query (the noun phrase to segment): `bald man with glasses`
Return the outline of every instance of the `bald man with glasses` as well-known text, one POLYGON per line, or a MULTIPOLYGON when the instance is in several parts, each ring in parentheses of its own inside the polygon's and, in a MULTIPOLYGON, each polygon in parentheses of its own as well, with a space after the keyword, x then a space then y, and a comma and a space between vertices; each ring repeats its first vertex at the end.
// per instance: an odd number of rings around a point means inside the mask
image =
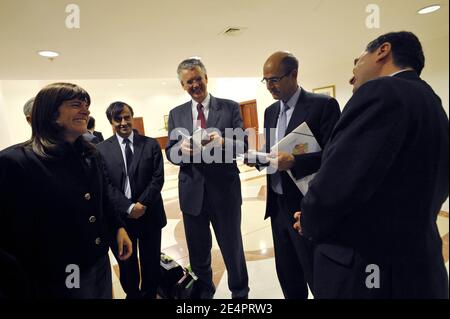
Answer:
MULTIPOLYGON (((294 220, 293 215, 299 208, 303 195, 288 175, 286 171, 290 169, 294 176, 299 179, 315 172, 319 169, 321 161, 321 152, 298 155, 294 156, 285 152, 271 153, 270 166, 267 177, 267 198, 265 218, 271 217, 271 221, 277 274, 285 299, 307 299, 308 295, 307 281, 312 290, 312 270, 310 242, 298 234, 292 226, 294 220)), ((269 154, 272 146, 305 121, 323 150, 328 140, 332 130, 340 115, 340 110, 337 101, 332 97, 310 93, 299 86, 297 81, 298 69, 298 61, 295 56, 287 52, 275 52, 266 61, 263 69, 264 77, 262 81, 277 102, 267 108, 264 117, 265 139, 266 140, 265 151, 269 154)))

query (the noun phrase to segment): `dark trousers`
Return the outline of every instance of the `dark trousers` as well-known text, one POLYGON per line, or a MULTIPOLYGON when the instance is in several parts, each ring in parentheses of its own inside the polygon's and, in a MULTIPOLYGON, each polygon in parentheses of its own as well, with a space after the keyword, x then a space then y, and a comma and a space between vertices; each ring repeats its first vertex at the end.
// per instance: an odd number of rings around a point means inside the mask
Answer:
POLYGON ((242 298, 247 296, 249 291, 248 282, 248 276, 243 247, 241 231, 241 210, 240 206, 223 208, 213 208, 208 203, 205 196, 204 204, 201 214, 197 216, 183 214, 184 225, 189 252, 190 263, 194 272, 199 279, 196 283, 197 288, 193 298, 206 299, 212 298, 215 292, 215 288, 212 279, 211 259, 212 237, 210 229, 210 224, 213 226, 214 232, 221 251, 228 274, 228 285, 233 298, 242 298))
POLYGON ((278 278, 285 298, 288 299, 308 299, 308 293, 307 280, 312 288, 312 251, 310 247, 310 243, 296 231, 293 227, 295 220, 293 217, 294 212, 288 211, 284 195, 277 195, 277 213, 271 219, 275 258, 276 268, 278 278))
POLYGON ((128 298, 156 298, 156 293, 160 278, 160 264, 161 242, 161 229, 150 229, 144 238, 138 237, 130 230, 128 234, 132 242, 133 248, 133 252, 130 258, 124 261, 119 260, 117 256, 117 249, 115 246, 113 250, 119 265, 120 271, 120 279, 121 285, 128 298), (139 261, 138 258, 138 249, 139 251, 139 261))

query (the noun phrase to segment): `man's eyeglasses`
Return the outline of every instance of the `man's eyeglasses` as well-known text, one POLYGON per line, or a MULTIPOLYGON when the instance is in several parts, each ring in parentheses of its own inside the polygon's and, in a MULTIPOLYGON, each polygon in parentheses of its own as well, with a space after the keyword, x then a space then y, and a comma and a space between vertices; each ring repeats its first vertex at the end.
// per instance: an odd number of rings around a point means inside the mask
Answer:
POLYGON ((288 76, 291 72, 292 71, 290 71, 285 74, 279 77, 263 78, 261 81, 262 83, 267 85, 268 84, 275 84, 281 81, 284 77, 288 76))

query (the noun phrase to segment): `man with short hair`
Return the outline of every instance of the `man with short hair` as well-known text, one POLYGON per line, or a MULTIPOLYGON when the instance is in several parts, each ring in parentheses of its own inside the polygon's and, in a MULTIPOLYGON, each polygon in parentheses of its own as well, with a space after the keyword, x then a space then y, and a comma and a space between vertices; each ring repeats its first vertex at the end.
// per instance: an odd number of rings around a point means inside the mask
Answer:
POLYGON ((123 262, 118 259, 120 270, 120 282, 128 298, 155 298, 159 282, 161 237, 161 230, 166 224, 166 218, 161 193, 164 182, 164 174, 162 154, 159 145, 155 139, 140 135, 133 128, 133 119, 134 113, 132 107, 123 102, 114 102, 108 108, 106 112, 107 117, 115 133, 112 137, 97 145, 97 148, 103 156, 108 175, 113 186, 121 191, 122 196, 111 196, 113 204, 122 215, 130 238, 135 248, 129 260, 123 262), (136 254, 139 249, 139 262, 136 254))
MULTIPOLYGON (((232 298, 247 298, 249 290, 247 269, 244 254, 241 231, 241 208, 242 202, 239 170, 235 162, 226 163, 222 161, 204 162, 203 158, 199 161, 181 161, 177 159, 179 152, 188 158, 198 151, 188 139, 172 139, 178 129, 184 130, 191 135, 195 129, 201 129, 208 130, 207 141, 215 146, 213 150, 215 154, 224 155, 227 148, 236 149, 237 142, 231 138, 223 137, 226 129, 242 128, 243 123, 241 117, 239 104, 234 101, 216 98, 208 93, 207 88, 208 77, 205 67, 199 59, 186 59, 179 64, 177 71, 182 88, 191 96, 192 100, 171 110, 169 116, 169 140, 166 149, 167 158, 174 164, 180 166, 179 177, 179 196, 189 254, 190 263, 194 272, 199 278, 194 285, 192 298, 211 299, 216 291, 212 280, 211 257, 212 240, 210 226, 212 224, 228 273, 228 286, 232 293, 232 298), (221 132, 222 136, 216 131, 210 131, 215 128, 221 132)), ((218 156, 223 160, 225 156, 218 156)))
POLYGON ((103 136, 101 132, 95 130, 95 117, 94 119, 91 115, 88 121, 87 127, 88 131, 90 131, 93 135, 97 137, 99 141, 100 142, 104 141, 104 140, 103 136))
POLYGON ((87 125, 87 132, 83 134, 84 139, 94 144, 97 144, 101 142, 99 138, 95 135, 94 136, 95 120, 92 116, 89 116, 89 117, 87 125))
POLYGON ((321 167, 302 202, 301 211, 295 215, 299 220, 295 227, 316 244, 314 254, 314 291, 317 298, 449 298, 448 277, 442 254, 442 243, 436 223, 437 216, 449 192, 449 122, 440 100, 431 87, 419 77, 424 66, 425 59, 419 39, 411 32, 393 32, 385 34, 370 42, 359 58, 355 60, 354 75, 350 82, 354 88, 354 94, 347 104, 323 153, 321 167))
POLYGON ((271 147, 305 121, 323 150, 326 144, 334 126, 340 115, 339 105, 335 99, 328 96, 311 93, 300 87, 297 80, 299 64, 297 58, 289 52, 275 52, 265 62, 263 70, 264 77, 262 81, 277 102, 267 108, 264 115, 265 139, 266 140, 265 151, 271 154, 267 177, 267 198, 265 218, 271 217, 271 222, 277 274, 285 299, 308 299, 307 281, 312 286, 312 273, 310 243, 299 235, 292 227, 293 219, 293 213, 299 209, 303 195, 286 171, 290 169, 297 180, 318 171, 321 161, 321 151, 307 154, 292 155, 285 152, 271 152, 271 147))
POLYGON ((34 104, 35 97, 31 97, 24 105, 23 108, 23 112, 29 125, 31 126, 31 120, 33 104, 34 104))

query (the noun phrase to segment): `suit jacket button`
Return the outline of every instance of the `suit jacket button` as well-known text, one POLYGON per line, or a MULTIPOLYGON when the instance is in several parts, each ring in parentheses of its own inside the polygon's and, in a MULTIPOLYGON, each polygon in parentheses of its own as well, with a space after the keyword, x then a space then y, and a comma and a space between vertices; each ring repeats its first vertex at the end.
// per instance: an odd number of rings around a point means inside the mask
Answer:
POLYGON ((91 223, 95 223, 96 221, 96 217, 94 216, 90 216, 89 219, 90 224, 91 223))
POLYGON ((100 245, 101 243, 101 238, 97 238, 96 237, 95 242, 96 245, 100 245))
POLYGON ((91 197, 90 193, 86 193, 84 196, 85 200, 90 200, 91 198, 91 197))

